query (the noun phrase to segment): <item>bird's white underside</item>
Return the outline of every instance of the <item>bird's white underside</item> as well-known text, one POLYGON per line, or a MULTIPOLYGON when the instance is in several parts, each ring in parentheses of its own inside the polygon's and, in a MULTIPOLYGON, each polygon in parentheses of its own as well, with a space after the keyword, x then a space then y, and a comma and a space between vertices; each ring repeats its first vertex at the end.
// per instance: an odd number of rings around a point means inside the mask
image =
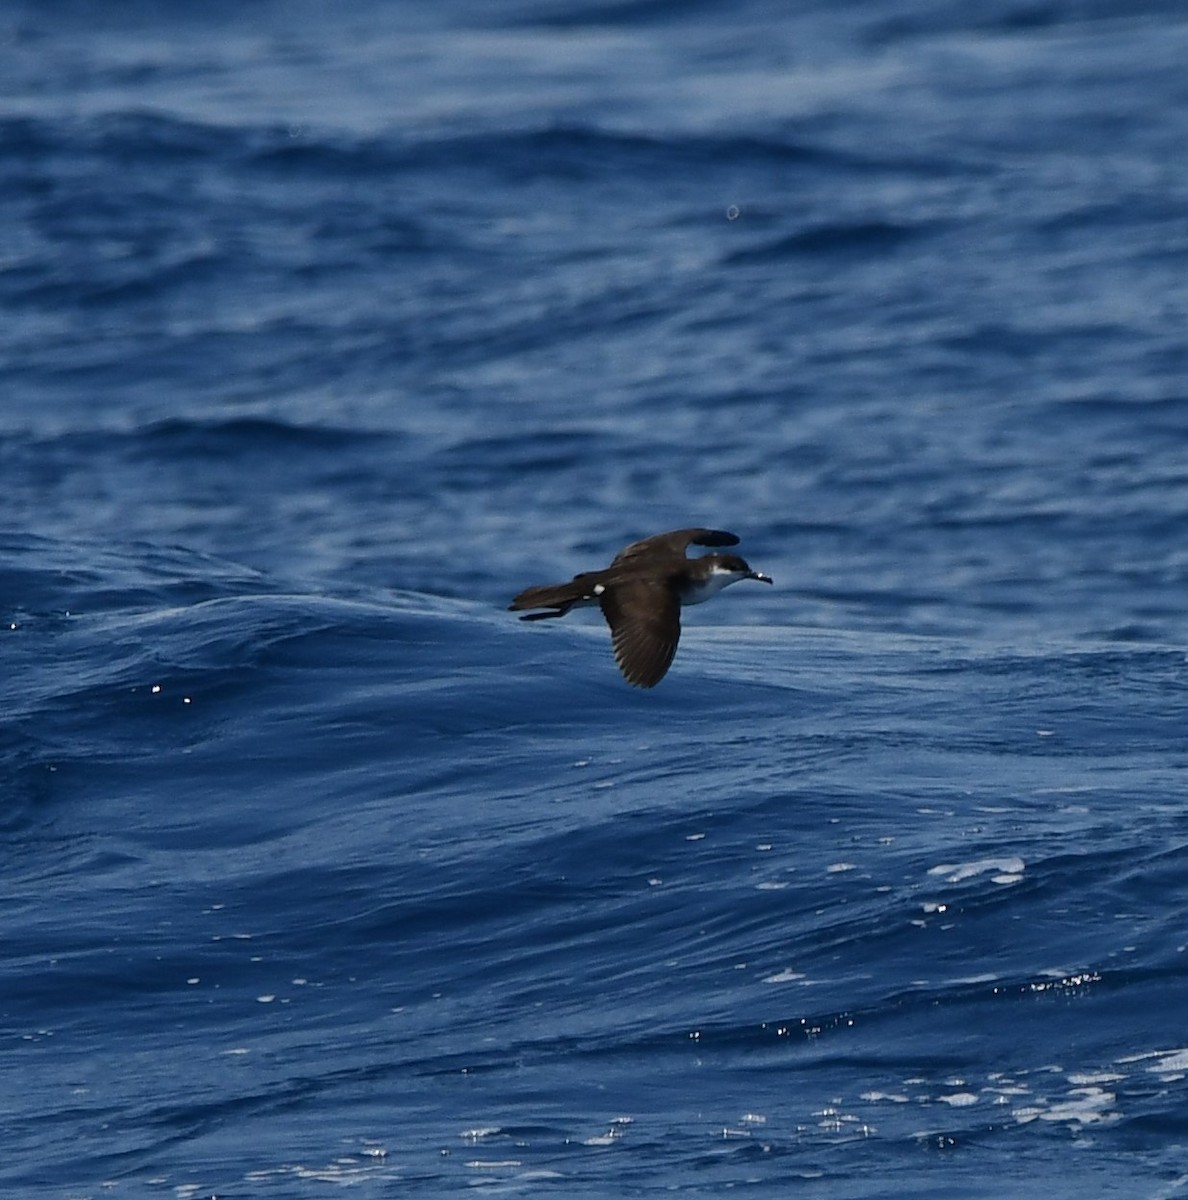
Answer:
MULTIPOLYGON (((748 573, 730 570, 715 565, 711 570, 711 574, 694 589, 689 589, 682 597, 681 602, 683 606, 705 602, 722 590, 733 583, 750 577, 748 573)), ((585 597, 575 603, 570 607, 582 607, 597 604, 606 590, 606 585, 597 583, 585 597)))

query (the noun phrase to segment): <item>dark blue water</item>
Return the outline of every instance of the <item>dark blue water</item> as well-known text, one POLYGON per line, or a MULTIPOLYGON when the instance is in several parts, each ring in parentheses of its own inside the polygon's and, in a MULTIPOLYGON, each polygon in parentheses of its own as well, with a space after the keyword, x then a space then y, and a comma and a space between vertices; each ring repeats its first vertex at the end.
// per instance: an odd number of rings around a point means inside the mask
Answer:
POLYGON ((868 1197, 1188 1196, 1188 12, 1158 0, 613 3, 241 4, 91 6, 54 0, 0 13, 0 822, 0 1186, 17 1197, 286 1197, 490 1194, 868 1197), (741 586, 690 614, 673 671, 653 693, 623 684, 597 613, 526 627, 503 610, 516 590, 601 565, 632 538, 695 523, 733 530, 776 588, 741 586))

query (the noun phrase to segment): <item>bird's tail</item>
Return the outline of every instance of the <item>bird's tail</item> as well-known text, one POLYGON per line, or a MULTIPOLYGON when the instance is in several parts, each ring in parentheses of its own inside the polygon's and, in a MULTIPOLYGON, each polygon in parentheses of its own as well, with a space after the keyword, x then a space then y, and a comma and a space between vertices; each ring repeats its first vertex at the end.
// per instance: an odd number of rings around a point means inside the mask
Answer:
POLYGON ((551 609, 555 611, 529 613, 519 619, 529 621, 563 616, 578 602, 586 598, 588 589, 578 578, 567 583, 529 587, 516 595, 509 607, 509 611, 518 611, 526 609, 551 609))

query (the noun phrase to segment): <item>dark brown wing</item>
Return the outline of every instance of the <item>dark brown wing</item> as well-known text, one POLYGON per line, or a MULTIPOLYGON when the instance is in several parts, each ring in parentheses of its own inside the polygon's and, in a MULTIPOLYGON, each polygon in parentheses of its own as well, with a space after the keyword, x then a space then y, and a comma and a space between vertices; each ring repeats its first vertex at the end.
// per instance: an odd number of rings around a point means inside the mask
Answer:
POLYGON ((643 688, 653 687, 664 677, 675 655, 680 635, 680 605, 672 590, 662 584, 644 581, 629 581, 608 587, 600 602, 603 613, 611 630, 615 657, 621 671, 630 684, 643 688))
POLYGON ((662 549, 684 557, 689 545, 716 547, 736 545, 740 541, 737 536, 729 532, 702 528, 689 528, 655 535, 630 544, 616 556, 612 565, 619 565, 632 559, 641 554, 653 553, 662 549))

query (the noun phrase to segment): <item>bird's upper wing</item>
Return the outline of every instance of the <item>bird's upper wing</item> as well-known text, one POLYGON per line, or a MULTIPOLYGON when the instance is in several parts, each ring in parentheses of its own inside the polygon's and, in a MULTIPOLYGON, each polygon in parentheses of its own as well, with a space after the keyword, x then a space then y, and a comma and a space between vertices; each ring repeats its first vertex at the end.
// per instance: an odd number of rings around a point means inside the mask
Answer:
POLYGON ((655 535, 630 544, 614 558, 612 565, 621 565, 641 554, 653 553, 659 549, 665 549, 684 556, 689 545, 712 547, 730 546, 738 544, 739 538, 730 532, 703 528, 689 528, 655 535))
POLYGON ((621 671, 629 683, 644 688, 654 687, 666 674, 676 652, 680 634, 680 604, 671 589, 659 582, 632 580, 607 587, 600 600, 601 608, 611 630, 615 657, 621 671))

